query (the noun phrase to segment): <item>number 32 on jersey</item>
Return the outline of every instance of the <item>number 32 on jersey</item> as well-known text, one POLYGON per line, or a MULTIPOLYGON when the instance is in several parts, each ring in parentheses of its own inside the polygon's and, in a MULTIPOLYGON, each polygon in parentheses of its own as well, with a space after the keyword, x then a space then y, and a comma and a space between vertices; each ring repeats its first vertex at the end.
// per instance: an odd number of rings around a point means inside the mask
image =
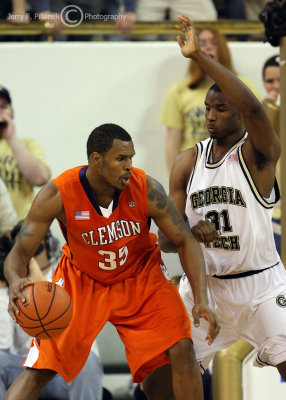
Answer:
POLYGON ((127 259, 128 255, 128 250, 127 245, 124 246, 120 248, 119 248, 118 252, 105 250, 99 250, 98 253, 102 258, 103 261, 98 261, 98 265, 101 269, 108 270, 114 270, 119 267, 124 265, 127 259))

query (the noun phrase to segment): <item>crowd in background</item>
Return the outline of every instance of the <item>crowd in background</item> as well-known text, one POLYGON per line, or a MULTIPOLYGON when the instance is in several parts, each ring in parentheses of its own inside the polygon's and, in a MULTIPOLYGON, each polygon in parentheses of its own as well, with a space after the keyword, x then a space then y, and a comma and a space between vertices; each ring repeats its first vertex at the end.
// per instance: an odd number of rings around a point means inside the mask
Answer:
MULTIPOLYGON (((211 21, 219 19, 254 20, 258 20, 259 13, 268 2, 264 0, 151 0, 40 0, 2 0, 0 6, 0 20, 5 20, 15 24, 27 24, 30 20, 48 21, 54 25, 54 40, 92 40, 94 36, 87 34, 63 36, 58 34, 67 26, 77 26, 77 22, 93 22, 114 21, 115 27, 122 35, 113 35, 103 36, 103 39, 112 40, 124 39, 133 40, 132 31, 135 22, 152 22, 168 20, 175 21, 182 11, 194 21, 211 21)), ((37 40, 31 37, 1 35, 0 41, 23 40, 37 40)), ((166 39, 166 36, 160 36, 159 39, 166 39)), ((149 40, 155 38, 148 36, 149 40)), ((140 39, 146 40, 147 36, 140 39)))

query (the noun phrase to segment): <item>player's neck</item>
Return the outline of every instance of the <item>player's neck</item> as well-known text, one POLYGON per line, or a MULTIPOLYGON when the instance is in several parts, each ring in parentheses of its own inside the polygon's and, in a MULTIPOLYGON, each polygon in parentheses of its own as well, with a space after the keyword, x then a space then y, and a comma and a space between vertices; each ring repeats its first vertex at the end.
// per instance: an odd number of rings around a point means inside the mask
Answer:
POLYGON ((232 147, 232 146, 240 140, 244 135, 245 131, 241 132, 238 132, 223 138, 215 139, 213 143, 212 152, 212 162, 216 162, 220 160, 232 147))
POLYGON ((112 188, 111 189, 109 188, 106 190, 102 191, 97 189, 95 190, 92 188, 93 193, 95 200, 99 206, 103 207, 104 208, 108 208, 110 204, 114 199, 114 194, 115 196, 116 189, 112 188))
POLYGON ((92 191, 94 199, 98 205, 104 208, 108 208, 110 204, 113 200, 116 192, 117 191, 115 187, 113 186, 107 181, 98 175, 94 176, 91 175, 87 169, 87 171, 86 176, 92 191))

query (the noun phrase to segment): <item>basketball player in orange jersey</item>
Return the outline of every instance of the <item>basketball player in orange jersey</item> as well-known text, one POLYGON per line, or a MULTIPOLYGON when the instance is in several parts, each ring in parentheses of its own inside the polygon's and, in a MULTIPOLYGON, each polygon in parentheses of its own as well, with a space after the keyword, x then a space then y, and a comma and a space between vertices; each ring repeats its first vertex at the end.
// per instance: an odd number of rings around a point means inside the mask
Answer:
POLYGON ((141 170, 132 167, 132 159, 135 153, 131 136, 122 128, 111 123, 97 127, 89 136, 87 144, 88 166, 77 167, 66 171, 47 185, 39 192, 23 225, 16 242, 5 262, 5 274, 10 286, 9 312, 16 323, 17 314, 16 299, 26 302, 20 291, 28 283, 25 267, 43 239, 53 220, 57 217, 66 240, 63 250, 63 254, 52 280, 66 289, 72 298, 74 314, 68 329, 55 339, 39 341, 33 338, 31 349, 24 364, 27 368, 11 386, 5 399, 36 400, 40 391, 57 372, 67 381, 74 379, 84 365, 92 343, 108 320, 115 326, 125 346, 127 358, 134 382, 143 382, 144 391, 149 399, 169 399, 173 388, 176 400, 203 400, 200 372, 196 363, 191 338, 191 329, 188 315, 175 286, 165 277, 166 269, 161 258, 156 236, 149 232, 150 217, 177 247, 183 268, 191 283, 195 301, 193 312, 195 326, 199 326, 199 319, 204 318, 209 324, 206 340, 210 345, 220 331, 215 316, 209 307, 206 292, 204 261, 202 251, 160 184, 141 170), (170 376, 170 364, 173 378, 165 379, 170 376))

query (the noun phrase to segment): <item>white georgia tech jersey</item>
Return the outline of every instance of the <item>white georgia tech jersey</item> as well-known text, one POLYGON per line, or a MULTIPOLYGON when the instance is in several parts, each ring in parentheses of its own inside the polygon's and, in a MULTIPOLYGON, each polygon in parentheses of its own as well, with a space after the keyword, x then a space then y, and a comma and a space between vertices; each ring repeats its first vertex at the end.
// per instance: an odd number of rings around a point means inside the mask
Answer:
POLYGON ((222 233, 213 244, 207 245, 201 244, 205 259, 207 275, 223 275, 267 268, 276 264, 280 259, 276 249, 273 235, 271 219, 274 205, 279 199, 279 191, 276 181, 269 199, 263 198, 255 185, 242 155, 242 146, 247 136, 246 132, 243 137, 228 151, 220 161, 213 163, 211 159, 213 139, 208 139, 197 144, 197 154, 196 161, 187 186, 187 198, 185 210, 190 226, 194 226, 200 220, 208 220, 215 225, 216 229, 222 233))

